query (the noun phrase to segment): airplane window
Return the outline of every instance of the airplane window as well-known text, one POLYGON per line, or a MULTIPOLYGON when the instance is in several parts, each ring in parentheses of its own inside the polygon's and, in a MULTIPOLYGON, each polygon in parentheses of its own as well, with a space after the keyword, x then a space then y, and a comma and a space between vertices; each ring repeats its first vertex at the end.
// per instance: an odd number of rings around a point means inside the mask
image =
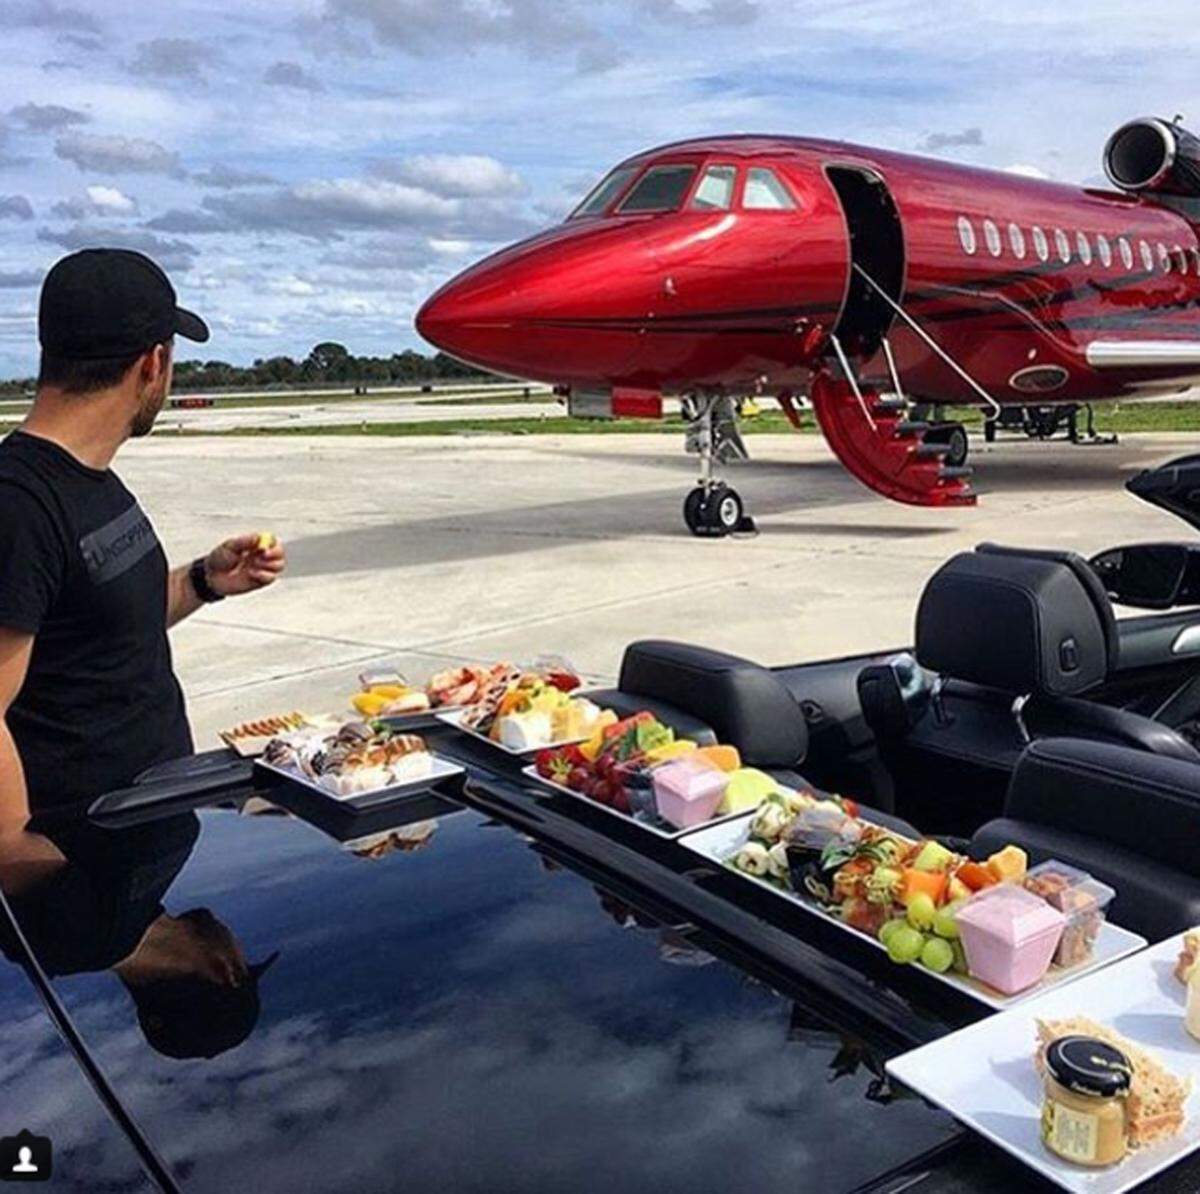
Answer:
POLYGON ((1159 263, 1164 272, 1170 272, 1171 268, 1171 260, 1167 248, 1160 242, 1156 242, 1156 247, 1159 263))
POLYGON ((1118 240, 1118 247, 1122 262, 1126 270, 1132 270, 1134 261, 1132 247, 1128 239, 1122 236, 1118 240))
POLYGON ((1011 223, 1008 227, 1008 235, 1011 248, 1015 256, 1019 259, 1024 259, 1026 252, 1025 240, 1024 235, 1020 227, 1016 223, 1011 223))
POLYGON ((727 210, 731 208, 737 171, 735 166, 710 166, 705 171, 694 195, 690 207, 697 209, 727 210))
POLYGON ((674 211, 681 205, 696 173, 695 165, 678 164, 651 167, 635 185, 618 209, 620 214, 646 212, 674 211))
POLYGON ((958 234, 963 251, 969 255, 974 255, 977 249, 976 235, 971 221, 966 216, 959 216, 957 222, 958 234))
POLYGON ((1107 238, 1102 234, 1097 234, 1097 250, 1101 262, 1106 268, 1111 267, 1113 260, 1112 248, 1107 238))
POLYGON ((1042 228, 1035 225, 1032 229, 1032 235, 1035 251, 1040 261, 1045 262, 1049 259, 1049 248, 1047 238, 1042 228))
POLYGON ((1149 272, 1153 271, 1154 267, 1154 257, 1151 249, 1149 245, 1144 239, 1139 242, 1139 251, 1144 269, 1149 272))
POLYGON ((989 219, 984 221, 984 230, 985 238, 989 251, 993 257, 999 257, 1002 251, 1002 245, 1000 233, 997 226, 992 220, 989 219))
MULTIPOLYGON (((1090 242, 1086 233, 1081 231, 1076 233, 1076 245, 1080 259, 1085 266, 1090 265, 1092 261, 1092 251, 1090 242)), ((1108 251, 1109 257, 1105 264, 1109 264, 1111 260, 1111 254, 1108 248, 1108 243, 1101 234, 1097 239, 1097 245, 1102 261, 1108 251)))
POLYGON ((1187 275, 1188 270, 1188 259, 1186 253, 1180 245, 1174 244, 1172 251, 1176 267, 1179 273, 1187 275))
POLYGON ((622 167, 613 171, 598 184, 585 198, 569 218, 602 214, 630 180, 636 172, 637 167, 622 167))
POLYGON ((1057 228, 1054 234, 1057 251, 1060 258, 1063 264, 1069 264, 1071 260, 1071 246, 1069 238, 1066 232, 1062 228, 1057 228))
POLYGON ((790 195, 773 170, 757 167, 748 169, 742 204, 744 208, 758 210, 785 210, 794 208, 795 204, 790 195))
POLYGON ((1191 252, 1195 262, 1197 276, 1200 276, 1200 249, 1193 249, 1191 252))

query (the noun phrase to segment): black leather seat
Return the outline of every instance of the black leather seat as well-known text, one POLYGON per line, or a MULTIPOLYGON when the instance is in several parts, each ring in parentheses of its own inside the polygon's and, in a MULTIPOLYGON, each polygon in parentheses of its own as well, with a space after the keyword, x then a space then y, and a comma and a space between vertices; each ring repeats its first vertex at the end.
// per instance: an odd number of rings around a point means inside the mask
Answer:
POLYGON ((1003 740, 1010 744, 1013 727, 1022 736, 1074 736, 1119 744, 1200 764, 1200 754, 1175 731, 1146 717, 1081 698, 1101 687, 1116 669, 1120 646, 1115 617, 1101 583, 1084 560, 1073 553, 985 546, 954 557, 929 580, 917 612, 916 652, 919 663, 947 680, 965 682, 1008 700, 1011 726, 1004 727, 1003 740), (1011 709, 1017 697, 1028 698, 1018 717, 1011 709))
POLYGON ((1028 746, 1013 773, 1002 816, 982 826, 972 838, 971 854, 982 858, 1011 842, 1025 847, 1034 863, 1052 858, 1077 866, 1112 886, 1118 894, 1108 914, 1117 924, 1157 941, 1200 924, 1200 867, 1197 863, 1197 843, 1200 839, 1200 770, 1190 763, 1119 746, 1068 739, 1043 739, 1028 746))
MULTIPOLYGON (((737 747, 744 765, 765 770, 781 782, 792 787, 820 788, 800 772, 808 748, 808 729, 799 701, 777 673, 749 660, 701 646, 661 640, 644 640, 629 645, 623 658, 618 688, 591 694, 596 701, 626 716, 647 708, 679 734, 704 743, 719 742, 737 747)), ((863 806, 871 819, 911 836, 918 836, 914 827, 893 816, 890 809, 871 806, 863 806)))

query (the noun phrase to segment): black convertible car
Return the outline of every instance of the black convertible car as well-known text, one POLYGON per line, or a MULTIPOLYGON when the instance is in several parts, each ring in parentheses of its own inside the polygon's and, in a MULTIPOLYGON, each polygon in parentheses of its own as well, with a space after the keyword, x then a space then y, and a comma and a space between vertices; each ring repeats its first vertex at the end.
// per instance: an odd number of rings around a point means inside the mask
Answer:
MULTIPOLYGON (((177 762, 90 807, 39 825, 68 861, 44 872, 0 866, 0 942, 9 961, 0 978, 0 1180, 25 1155, 62 1189, 577 1191, 1021 1191, 1041 1188, 1032 1173, 887 1077, 887 1058, 981 1018, 989 1009, 816 917, 797 916, 781 901, 627 819, 540 786, 500 752, 432 719, 420 731, 465 774, 399 801, 338 806, 264 783, 251 764, 220 751, 177 762)), ((1114 550, 1089 563, 1072 554, 985 546, 953 558, 931 578, 918 606, 913 650, 772 669, 697 646, 645 641, 627 648, 618 686, 597 699, 620 711, 650 710, 689 738, 735 744, 744 760, 790 782, 853 795, 885 824, 921 826, 981 858, 1006 842, 1080 866, 1119 890, 1109 918, 1155 942, 1200 923, 1200 609, 1200 570, 1189 546, 1160 544, 1114 550), (1110 597, 1159 611, 1115 620, 1110 597)), ((1137 478, 1135 492, 1189 517, 1200 492, 1200 457, 1137 478)), ((1161 1192, 1200 1190, 1200 1161, 1189 1161, 1145 1186, 1161 1192)))

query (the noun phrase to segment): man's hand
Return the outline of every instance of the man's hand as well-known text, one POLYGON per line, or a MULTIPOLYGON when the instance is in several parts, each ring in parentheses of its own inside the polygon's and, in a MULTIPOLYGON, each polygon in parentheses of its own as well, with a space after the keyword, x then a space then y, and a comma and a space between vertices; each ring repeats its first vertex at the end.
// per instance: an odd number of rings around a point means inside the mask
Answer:
POLYGON ((276 537, 248 534, 227 540, 214 549, 206 558, 206 571, 209 584, 218 594, 228 597, 256 591, 273 583, 286 569, 286 553, 282 544, 276 537))

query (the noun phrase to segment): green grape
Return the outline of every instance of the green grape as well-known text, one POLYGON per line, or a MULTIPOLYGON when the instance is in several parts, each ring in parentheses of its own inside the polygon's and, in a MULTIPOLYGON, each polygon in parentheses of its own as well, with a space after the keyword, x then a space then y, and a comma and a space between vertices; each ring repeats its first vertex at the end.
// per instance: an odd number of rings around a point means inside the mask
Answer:
POLYGON ((907 922, 902 918, 896 918, 887 921, 881 926, 878 932, 878 939, 886 947, 894 935, 901 927, 905 927, 907 922))
POLYGON ((959 938, 959 930, 955 920, 954 913, 949 907, 937 910, 933 922, 933 931, 938 937, 951 940, 959 938))
POLYGON ((936 907, 931 896, 926 893, 919 893, 910 900, 907 909, 907 918, 910 925, 917 929, 924 930, 929 930, 933 925, 936 913, 936 907))
POLYGON ((952 967, 954 960, 954 951, 950 942, 940 937, 934 936, 925 941, 920 956, 921 963, 927 968, 936 973, 944 973, 952 967))
POLYGON ((901 964, 906 964, 916 961, 923 951, 925 940, 922 934, 917 930, 908 925, 904 925, 891 934, 887 947, 888 954, 892 961, 901 964))
POLYGON ((951 942, 954 958, 953 967, 956 973, 967 974, 969 969, 964 948, 960 939, 956 939, 951 942))

